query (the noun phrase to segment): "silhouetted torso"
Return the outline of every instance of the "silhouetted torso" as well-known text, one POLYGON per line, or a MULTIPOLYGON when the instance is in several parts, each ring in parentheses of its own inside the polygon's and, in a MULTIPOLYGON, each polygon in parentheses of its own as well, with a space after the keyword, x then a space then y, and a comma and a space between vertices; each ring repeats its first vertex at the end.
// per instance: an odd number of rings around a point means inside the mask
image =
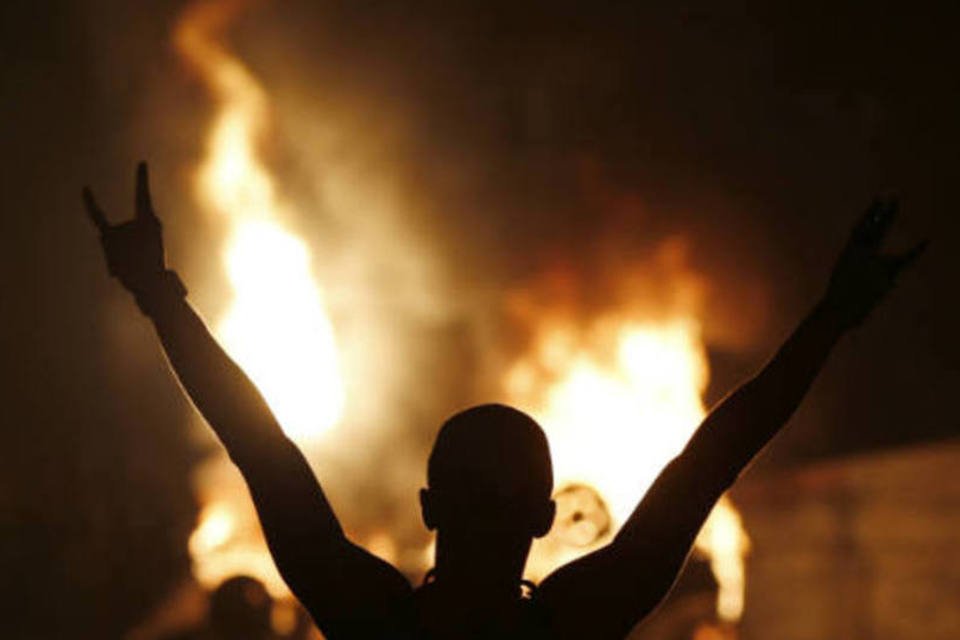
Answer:
POLYGON ((425 584, 415 591, 411 604, 411 616, 410 637, 425 640, 442 640, 457 638, 499 638, 505 640, 536 640, 550 638, 549 622, 545 613, 538 605, 534 593, 532 597, 518 597, 513 600, 492 605, 480 602, 470 593, 461 594, 445 592, 437 584, 425 584))

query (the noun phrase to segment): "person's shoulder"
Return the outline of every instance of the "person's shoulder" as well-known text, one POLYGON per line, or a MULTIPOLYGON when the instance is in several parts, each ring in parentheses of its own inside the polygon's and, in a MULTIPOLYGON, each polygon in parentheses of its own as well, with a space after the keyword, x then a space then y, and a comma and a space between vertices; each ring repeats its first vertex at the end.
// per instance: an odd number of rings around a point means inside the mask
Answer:
POLYGON ((442 595, 436 585, 430 582, 425 582, 421 584, 413 587, 411 597, 408 601, 414 610, 419 614, 441 605, 442 595))

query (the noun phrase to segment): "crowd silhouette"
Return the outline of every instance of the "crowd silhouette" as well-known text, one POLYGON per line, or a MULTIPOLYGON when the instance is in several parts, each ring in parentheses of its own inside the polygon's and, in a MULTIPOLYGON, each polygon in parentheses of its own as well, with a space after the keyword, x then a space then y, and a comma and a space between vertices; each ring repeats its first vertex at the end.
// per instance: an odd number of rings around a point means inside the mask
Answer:
POLYGON ((753 458, 788 421, 840 337, 861 323, 894 285, 900 273, 923 253, 925 242, 899 255, 883 253, 880 247, 899 207, 894 198, 876 199, 856 225, 837 262, 822 296, 767 365, 710 411, 681 453, 666 466, 610 544, 558 569, 538 586, 523 584, 522 575, 532 541, 550 531, 555 512, 550 454, 544 431, 529 415, 499 403, 471 407, 449 418, 440 429, 427 466, 427 485, 419 494, 424 525, 437 533, 435 565, 424 584, 414 588, 397 569, 350 541, 300 450, 287 438, 253 383, 222 349, 186 299, 187 291, 179 277, 165 265, 161 225, 151 203, 145 163, 137 168, 135 217, 121 224, 110 224, 89 190, 83 190, 87 213, 99 232, 109 271, 134 297, 139 308, 152 321, 170 363, 181 384, 244 475, 279 573, 328 639, 577 638, 612 639, 625 637, 665 597, 684 563, 696 535, 713 506, 753 458))
POLYGON ((314 636, 312 626, 303 611, 298 608, 291 611, 293 618, 289 629, 281 633, 276 631, 273 619, 275 602, 262 582, 248 575, 236 575, 225 580, 210 592, 205 616, 197 625, 179 630, 172 635, 165 635, 163 640, 309 640, 314 636))

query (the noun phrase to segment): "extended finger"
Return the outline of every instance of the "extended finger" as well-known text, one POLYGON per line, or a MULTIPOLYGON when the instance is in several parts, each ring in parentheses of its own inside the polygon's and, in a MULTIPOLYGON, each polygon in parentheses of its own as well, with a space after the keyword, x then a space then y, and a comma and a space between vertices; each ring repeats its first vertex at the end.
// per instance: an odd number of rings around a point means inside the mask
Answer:
POLYGON ((863 244, 875 248, 879 246, 894 220, 899 209, 899 200, 893 196, 883 199, 877 198, 868 209, 858 226, 856 232, 857 240, 863 244))
POLYGON ((156 218, 153 208, 149 188, 148 171, 146 162, 141 161, 138 165, 136 173, 136 193, 135 202, 136 216, 139 218, 148 218, 152 220, 156 218))
POLYGON ((925 239, 910 249, 898 255, 892 256, 890 259, 891 268, 894 275, 895 275, 907 268, 917 261, 927 248, 929 244, 929 240, 925 239))
POLYGON ((86 211, 93 224, 97 227, 98 231, 102 234, 106 233, 110 227, 105 215, 96 202, 94 197, 91 191, 88 187, 84 187, 82 191, 82 195, 86 211))

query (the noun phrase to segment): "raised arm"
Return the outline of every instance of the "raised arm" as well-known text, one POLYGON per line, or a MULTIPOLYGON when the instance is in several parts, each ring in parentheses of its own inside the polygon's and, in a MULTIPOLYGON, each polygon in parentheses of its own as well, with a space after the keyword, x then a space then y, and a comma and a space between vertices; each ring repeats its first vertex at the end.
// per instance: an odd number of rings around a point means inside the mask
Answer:
POLYGON ((714 408, 699 427, 681 454, 667 465, 610 545, 562 568, 546 580, 539 591, 551 610, 559 613, 563 628, 587 633, 596 638, 622 638, 666 596, 691 547, 698 532, 717 500, 748 464, 789 419, 825 362, 831 349, 845 332, 859 324, 894 285, 897 275, 923 252, 924 243, 901 255, 880 255, 880 244, 897 210, 896 201, 876 201, 856 226, 834 270, 825 295, 762 370, 714 408))
POLYGON ((302 452, 286 437, 259 391, 219 345, 185 298, 186 290, 174 272, 165 269, 161 224, 154 212, 149 194, 146 165, 140 164, 137 173, 136 214, 134 220, 111 226, 88 189, 83 191, 87 212, 100 233, 109 271, 134 295, 139 308, 152 320, 169 361, 184 389, 226 448, 230 456, 242 472, 256 506, 271 551, 283 578, 330 638, 363 636, 362 628, 409 593, 409 584, 394 568, 348 541, 302 452))

